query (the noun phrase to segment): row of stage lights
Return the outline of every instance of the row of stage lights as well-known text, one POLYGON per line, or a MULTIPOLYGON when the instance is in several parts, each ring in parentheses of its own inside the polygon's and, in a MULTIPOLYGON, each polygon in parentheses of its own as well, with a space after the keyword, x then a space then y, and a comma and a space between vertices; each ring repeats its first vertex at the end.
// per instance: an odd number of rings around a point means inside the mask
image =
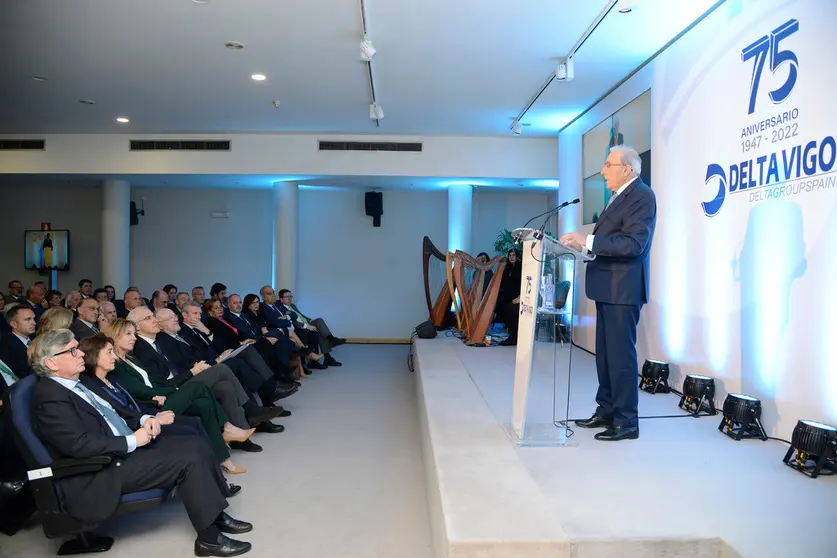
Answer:
MULTIPOLYGON (((811 420, 799 420, 793 432, 790 446, 783 460, 786 465, 812 478, 822 474, 834 474, 837 470, 837 428, 811 420)), ((757 438, 763 441, 769 440, 761 422, 762 406, 760 400, 752 396, 740 394, 728 394, 723 405, 723 417, 717 429, 736 441, 746 438, 757 438)), ((718 413, 714 403, 715 391, 714 378, 702 375, 691 374, 686 376, 678 406, 695 417, 702 415, 713 416, 718 413)), ((668 384, 670 369, 668 363, 649 359, 643 364, 639 388, 650 394, 676 392, 668 384)))

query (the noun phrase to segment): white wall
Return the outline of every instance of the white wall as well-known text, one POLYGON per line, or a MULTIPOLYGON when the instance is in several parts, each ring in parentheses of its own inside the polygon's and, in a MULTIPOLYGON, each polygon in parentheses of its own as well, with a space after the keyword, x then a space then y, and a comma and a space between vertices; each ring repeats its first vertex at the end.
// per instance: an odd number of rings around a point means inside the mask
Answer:
POLYGON ((189 151, 129 152, 129 139, 168 139, 165 135, 150 136, 109 134, 105 135, 58 135, 46 136, 46 150, 29 152, 13 151, 0 152, 0 169, 8 173, 63 174, 196 174, 343 175, 523 178, 554 178, 557 172, 555 155, 557 139, 423 136, 339 136, 300 134, 176 135, 172 140, 205 139, 231 139, 231 151, 210 153, 189 151), (373 141, 423 142, 423 153, 390 152, 319 152, 317 140, 340 141, 373 141))
POLYGON ((24 229, 39 229, 42 222, 50 222, 53 229, 70 229, 70 271, 59 273, 58 286, 62 292, 76 289, 79 279, 86 278, 97 284, 101 277, 101 253, 99 239, 101 232, 101 214, 102 208, 101 191, 97 188, 77 188, 58 184, 54 187, 28 188, 24 190, 1 188, 0 193, 3 199, 0 214, 0 260, 0 290, 6 295, 8 282, 16 278, 24 283, 24 290, 35 282, 42 280, 49 283, 49 278, 40 276, 38 272, 23 270, 24 229))
POLYGON ((447 246, 447 191, 384 191, 381 227, 373 227, 372 218, 365 215, 363 190, 326 191, 305 189, 299 193, 299 267, 296 300, 300 308, 310 316, 324 316, 336 335, 345 337, 407 339, 417 324, 427 319, 421 263, 421 244, 423 236, 428 235, 437 246, 447 246))
MULTIPOLYGON (((673 383, 679 388, 686 374, 697 373, 715 376, 718 404, 731 392, 744 392, 761 398, 764 409, 763 421, 770 434, 788 438, 798 419, 811 419, 833 424, 837 421, 834 338, 837 299, 829 294, 837 273, 831 244, 837 232, 837 188, 825 186, 766 201, 758 195, 780 191, 775 186, 753 189, 748 193, 728 192, 722 212, 710 219, 701 208, 719 189, 717 178, 705 184, 708 164, 718 163, 730 177, 730 166, 752 159, 778 152, 781 168, 782 152, 833 135, 837 115, 822 83, 837 83, 833 63, 820 46, 837 14, 837 4, 829 0, 786 1, 770 0, 722 6, 560 136, 559 173, 562 200, 576 196, 581 187, 581 134, 652 85, 652 178, 658 206, 657 229, 651 256, 651 300, 643 310, 638 335, 638 357, 669 361, 673 367, 673 383), (783 104, 771 104, 766 94, 782 85, 788 76, 788 63, 771 72, 766 63, 759 92, 759 110, 748 116, 753 60, 742 61, 741 50, 791 19, 799 21, 799 31, 784 39, 781 46, 794 52, 800 63, 793 95, 783 104), (743 128, 794 108, 799 108, 798 136, 774 143, 768 130, 759 145, 745 151, 741 144, 743 128)), ((576 342, 591 348, 594 334, 591 304, 579 302, 576 342)), ((578 229, 580 212, 564 213, 563 230, 578 229)), ((834 168, 817 170, 822 181, 835 179, 834 168)), ((780 180, 796 179, 780 170, 780 180)))
POLYGON ((226 284, 229 293, 258 293, 258 289, 271 281, 273 239, 272 192, 268 190, 140 189, 132 189, 131 198, 139 206, 144 202, 146 214, 139 217, 140 224, 131 228, 131 284, 140 288, 143 294, 149 298, 153 291, 173 282, 180 290, 189 290, 196 285, 203 285, 208 296, 211 284, 217 281, 226 284), (210 212, 229 212, 229 218, 210 218, 210 212))
MULTIPOLYGON (((536 193, 493 193, 486 189, 480 189, 475 191, 473 199, 472 227, 472 256, 484 251, 492 257, 496 254, 494 250, 494 242, 499 234, 504 228, 511 230, 520 227, 534 216, 544 212, 548 209, 548 200, 552 198, 554 194, 536 193)), ((542 217, 533 223, 539 225, 543 222, 542 217)))

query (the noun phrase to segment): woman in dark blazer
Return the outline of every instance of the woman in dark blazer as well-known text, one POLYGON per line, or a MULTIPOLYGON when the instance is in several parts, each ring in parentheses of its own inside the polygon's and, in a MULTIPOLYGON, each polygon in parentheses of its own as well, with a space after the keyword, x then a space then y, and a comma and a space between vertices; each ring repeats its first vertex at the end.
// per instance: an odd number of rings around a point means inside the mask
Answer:
POLYGON ((114 322, 108 325, 106 333, 114 342, 114 352, 117 358, 112 374, 121 387, 142 404, 172 411, 177 414, 182 414, 199 417, 209 438, 211 447, 221 462, 222 469, 231 474, 247 472, 233 463, 226 443, 232 441, 246 441, 255 429, 244 430, 237 428, 229 422, 228 418, 206 385, 199 383, 188 382, 179 388, 155 385, 140 363, 130 354, 136 341, 136 329, 133 323, 118 317, 114 322))

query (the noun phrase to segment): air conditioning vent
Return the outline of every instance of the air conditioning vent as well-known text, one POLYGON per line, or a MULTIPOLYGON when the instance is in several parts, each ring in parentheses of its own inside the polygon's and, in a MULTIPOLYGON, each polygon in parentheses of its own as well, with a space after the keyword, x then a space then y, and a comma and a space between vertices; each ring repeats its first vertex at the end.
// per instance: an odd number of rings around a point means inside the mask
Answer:
POLYGON ((0 150, 45 150, 45 140, 0 140, 0 150))
POLYGON ((423 143, 407 143, 385 142, 357 142, 319 141, 319 151, 375 151, 398 152, 422 152, 423 143))
POLYGON ((228 140, 212 140, 208 141, 190 140, 176 141, 164 140, 130 140, 130 151, 174 150, 211 151, 230 151, 230 146, 231 142, 228 140))

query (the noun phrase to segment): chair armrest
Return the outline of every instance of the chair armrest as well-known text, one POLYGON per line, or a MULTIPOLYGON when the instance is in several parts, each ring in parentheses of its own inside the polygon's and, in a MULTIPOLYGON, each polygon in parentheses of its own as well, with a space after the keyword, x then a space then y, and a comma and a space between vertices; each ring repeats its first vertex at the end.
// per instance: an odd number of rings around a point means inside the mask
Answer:
POLYGON ((84 459, 64 458, 57 459, 52 462, 51 467, 54 478, 62 478, 72 476, 79 474, 99 471, 107 465, 111 463, 112 459, 110 456, 96 456, 84 459))

